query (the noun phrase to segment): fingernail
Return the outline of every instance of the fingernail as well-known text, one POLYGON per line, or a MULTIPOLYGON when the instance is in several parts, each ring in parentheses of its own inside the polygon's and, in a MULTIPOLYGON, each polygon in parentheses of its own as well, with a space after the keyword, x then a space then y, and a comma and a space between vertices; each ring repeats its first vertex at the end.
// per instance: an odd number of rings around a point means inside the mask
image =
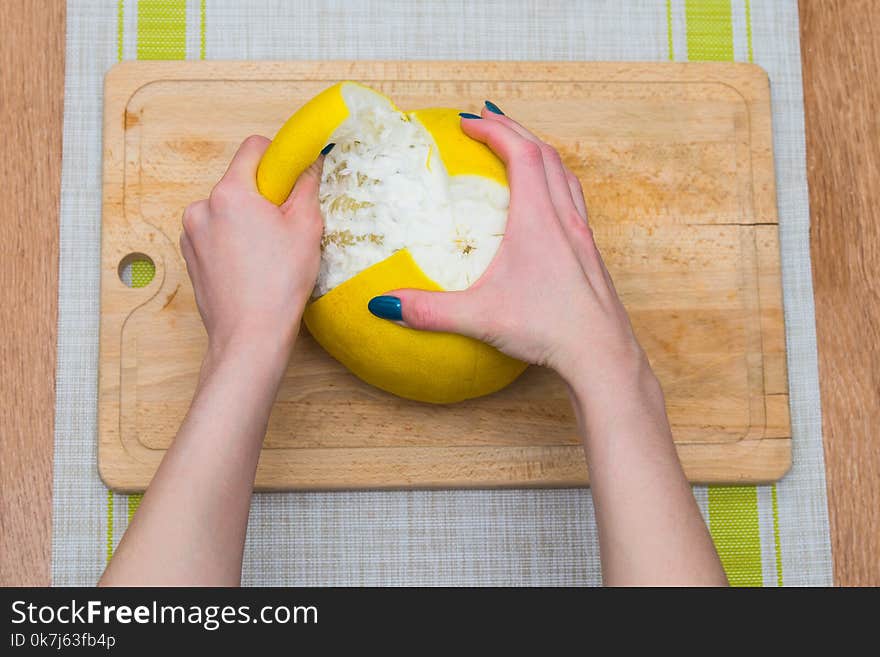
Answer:
POLYGON ((482 117, 478 115, 471 113, 465 112, 461 112, 460 111, 459 116, 466 119, 481 119, 482 117))
POLYGON ((402 316, 401 301, 397 297, 385 295, 373 297, 368 303, 368 308, 371 313, 377 317, 383 319, 397 321, 402 321, 402 316))
POLYGON ((334 143, 328 143, 321 151, 321 155, 326 155, 332 151, 336 144, 334 143))
POLYGON ((488 110, 493 113, 501 115, 504 115, 504 112, 495 104, 489 100, 485 100, 485 105, 488 110))

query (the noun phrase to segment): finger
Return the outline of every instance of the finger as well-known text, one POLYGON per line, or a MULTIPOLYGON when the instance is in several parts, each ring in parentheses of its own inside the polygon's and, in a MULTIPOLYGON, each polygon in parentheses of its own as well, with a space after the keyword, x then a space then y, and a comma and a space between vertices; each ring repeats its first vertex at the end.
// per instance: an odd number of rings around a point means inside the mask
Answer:
MULTIPOLYGON (((522 137, 540 145, 544 143, 540 138, 524 126, 508 116, 489 110, 488 103, 481 112, 483 119, 496 121, 510 128, 522 137)), ((588 214, 585 201, 580 183, 571 171, 563 164, 563 168, 565 172, 573 203, 581 216, 586 222, 588 214)))
POLYGON ((619 296, 617 292, 616 287, 604 261, 604 258, 599 254, 597 249, 598 261, 605 281, 608 289, 615 297, 619 296))
POLYGON ((420 330, 457 333, 480 339, 481 335, 481 318, 484 314, 479 311, 475 294, 467 291, 453 292, 436 292, 413 289, 399 289, 371 299, 368 305, 369 311, 379 318, 403 323, 408 327, 420 330))
POLYGON ((486 120, 492 120, 508 127, 522 137, 536 143, 542 143, 542 140, 528 129, 507 115, 495 113, 485 105, 481 112, 482 118, 486 120))
POLYGON ((535 134, 508 116, 496 113, 485 107, 482 112, 483 119, 503 125, 525 139, 537 144, 541 150, 548 190, 559 221, 582 269, 593 287, 607 287, 610 283, 610 275, 602 271, 604 266, 596 248, 592 233, 587 224, 587 209, 580 182, 563 164, 558 151, 538 138, 535 134))
POLYGON ((188 267, 190 262, 195 262, 195 255, 190 241, 185 231, 181 231, 179 242, 181 253, 188 267))
POLYGON ((566 232, 581 226, 584 222, 574 202, 565 169, 560 156, 556 149, 548 144, 541 142, 540 146, 543 158, 546 178, 551 197, 558 218, 566 232))
POLYGON ((572 206, 586 220, 586 209, 582 193, 580 195, 580 207, 573 191, 570 187, 567 175, 569 172, 562 162, 558 152, 524 126, 508 116, 492 110, 488 107, 489 100, 481 112, 483 119, 497 122, 509 128, 522 137, 536 144, 541 148, 545 171, 552 201, 558 213, 564 212, 568 213, 572 206))
POLYGON ((512 128, 511 122, 507 117, 491 114, 491 120, 480 118, 473 118, 463 117, 461 124, 462 130, 471 137, 486 144, 509 167, 516 167, 524 152, 535 152, 527 143, 535 141, 525 138, 512 128))
POLYGON ((197 277, 196 258, 195 253, 190 240, 185 231, 181 231, 180 240, 179 240, 181 252, 185 262, 187 271, 195 287, 197 277))
POLYGON ((539 145, 523 137, 508 126, 498 121, 491 120, 462 118, 461 128, 469 136, 484 143, 505 163, 511 196, 511 205, 522 204, 536 211, 543 212, 551 206, 550 193, 546 183, 542 154, 539 145))
POLYGON ((573 172, 566 168, 566 176, 573 201, 579 213, 584 221, 588 223, 588 214, 585 199, 583 192, 582 186, 579 180, 573 172))
POLYGON ((207 200, 201 200, 191 204, 184 210, 182 222, 183 226, 179 242, 182 255, 189 275, 195 287, 197 283, 197 259, 194 244, 195 236, 201 234, 210 218, 210 213, 207 200))
POLYGON ((240 185, 249 190, 256 191, 256 172, 260 161, 270 142, 268 138, 258 135, 251 135, 243 141, 229 165, 221 181, 240 185))
POLYGON ((194 256, 191 244, 186 233, 183 229, 180 234, 179 240, 179 244, 181 253, 185 260, 191 260, 194 256))
POLYGON ((304 238, 314 243, 315 249, 319 247, 324 228, 319 199, 319 192, 324 158, 323 154, 299 176, 289 197, 280 207, 283 215, 290 220, 295 222, 303 233, 304 238))
POLYGON ((208 201, 205 199, 190 204, 184 211, 182 215, 182 225, 185 232, 192 236, 197 234, 204 228, 208 221, 210 216, 208 201))
POLYGON ((293 210, 295 206, 304 202, 310 204, 312 200, 317 208, 318 201, 318 194, 320 186, 324 160, 324 155, 319 155, 317 159, 307 168, 303 172, 298 178, 287 199, 281 204, 280 209, 285 215, 289 215, 293 210))

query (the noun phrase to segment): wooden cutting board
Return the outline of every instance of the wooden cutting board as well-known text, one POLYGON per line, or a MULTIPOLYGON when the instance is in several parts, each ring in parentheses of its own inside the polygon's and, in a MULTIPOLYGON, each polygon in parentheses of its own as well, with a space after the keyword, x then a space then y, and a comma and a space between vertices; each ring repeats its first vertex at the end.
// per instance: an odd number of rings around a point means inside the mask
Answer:
MULTIPOLYGON (((445 105, 475 112, 488 97, 560 149, 566 164, 582 179, 596 239, 663 387, 678 449, 690 480, 700 482, 763 482, 780 478, 790 466, 790 434, 768 77, 756 66, 730 63, 346 62, 129 62, 114 67, 105 78, 103 224, 101 293, 99 470, 107 486, 133 492, 146 487, 187 410, 207 341, 178 246, 182 210, 189 202, 207 195, 242 139, 253 132, 271 136, 299 105, 339 79, 355 79, 382 90, 404 109, 445 105), (119 264, 132 253, 144 253, 155 262, 156 276, 146 288, 130 288, 120 281, 119 264)), ((581 486, 589 481, 565 387, 551 371, 531 367, 514 385, 494 395, 444 408, 397 399, 360 382, 324 352, 303 329, 274 407, 257 475, 257 489, 318 489, 529 486, 581 486)))

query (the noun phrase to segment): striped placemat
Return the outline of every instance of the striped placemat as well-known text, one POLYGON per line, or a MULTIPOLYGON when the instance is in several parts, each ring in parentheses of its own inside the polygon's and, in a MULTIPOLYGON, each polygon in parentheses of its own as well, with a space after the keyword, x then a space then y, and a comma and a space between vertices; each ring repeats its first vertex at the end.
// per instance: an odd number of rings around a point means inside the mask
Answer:
MULTIPOLYGON (((775 486, 695 487, 695 493, 732 583, 740 585, 800 585, 832 583, 809 249, 809 229, 797 8, 795 0, 646 0, 551 3, 521 0, 481 2, 348 1, 124 0, 69 0, 62 195, 53 553, 53 580, 58 586, 95 583, 141 499, 108 492, 96 472, 96 430, 100 223, 102 77, 108 68, 122 59, 442 59, 755 61, 766 69, 771 79, 794 451, 792 472, 775 486)), ((245 557, 244 584, 273 585, 419 584, 423 585, 598 584, 601 579, 591 497, 586 490, 507 490, 503 491, 424 491, 263 494, 254 498, 245 557)), ((136 262, 123 275, 129 285, 145 285, 153 275, 150 263, 136 262)))

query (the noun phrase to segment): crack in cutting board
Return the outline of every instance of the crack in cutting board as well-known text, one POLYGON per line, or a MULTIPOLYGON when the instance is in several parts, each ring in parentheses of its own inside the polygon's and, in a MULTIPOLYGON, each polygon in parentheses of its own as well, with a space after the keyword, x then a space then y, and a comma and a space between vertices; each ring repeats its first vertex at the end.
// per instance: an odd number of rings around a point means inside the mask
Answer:
MULTIPOLYGON (((341 79, 360 80, 391 96, 402 107, 452 106, 468 111, 489 97, 558 148, 566 163, 582 179, 596 238, 641 341, 663 385, 678 450, 690 480, 701 482, 763 482, 780 478, 790 466, 790 431, 768 78, 758 66, 726 63, 358 62, 126 62, 109 71, 105 81, 99 424, 99 473, 110 487, 131 492, 145 489, 188 408, 207 341, 177 244, 182 210, 190 202, 207 195, 242 139, 250 133, 273 135, 291 113, 320 90, 341 79), (129 288, 119 280, 118 263, 131 253, 146 253, 156 264, 156 277, 144 289, 129 288)), ((588 485, 588 475, 564 384, 550 371, 532 367, 511 387, 491 396, 441 408, 399 399, 361 383, 325 353, 303 329, 273 409, 257 475, 258 490, 379 488, 573 486, 588 485)))

